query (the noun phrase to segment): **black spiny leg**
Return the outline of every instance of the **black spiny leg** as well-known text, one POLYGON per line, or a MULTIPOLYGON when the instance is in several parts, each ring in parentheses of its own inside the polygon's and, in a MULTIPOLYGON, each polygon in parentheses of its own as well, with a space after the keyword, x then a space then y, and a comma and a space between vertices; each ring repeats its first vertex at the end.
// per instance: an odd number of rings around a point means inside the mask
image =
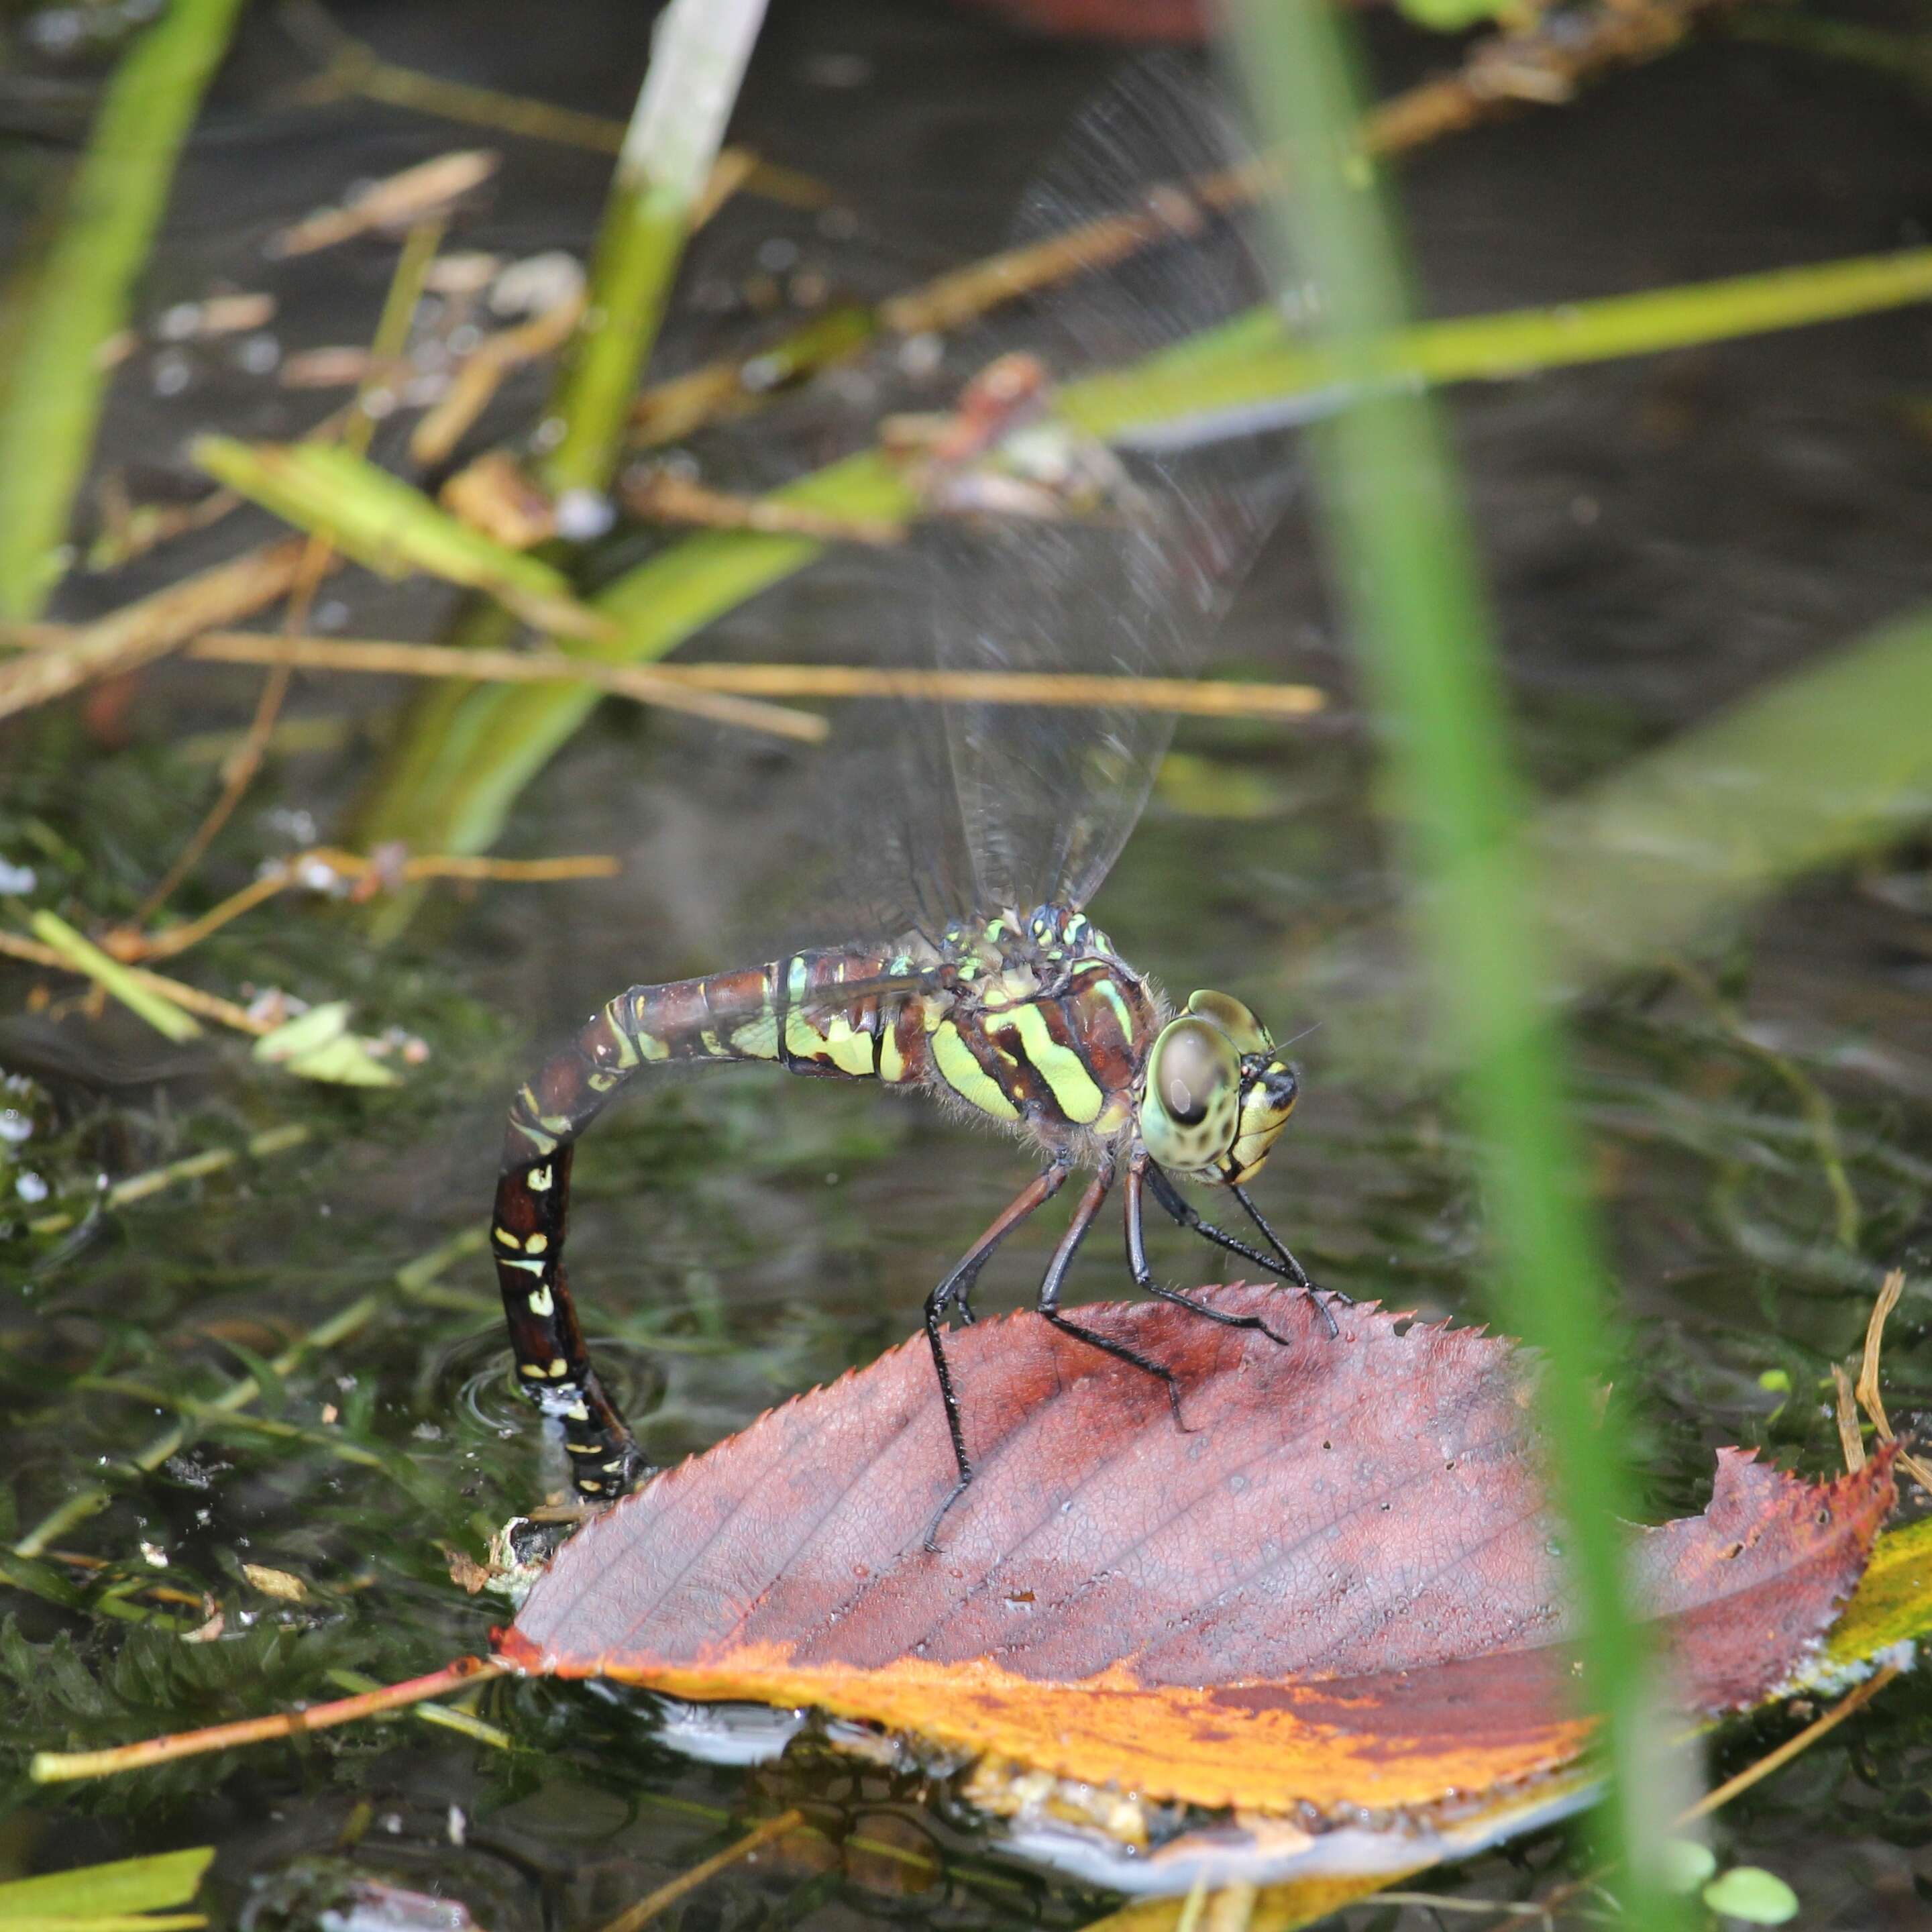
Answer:
POLYGON ((1178 1380, 1171 1370, 1123 1343, 1070 1321, 1059 1312, 1059 1298, 1064 1279, 1077 1251, 1098 1215, 1115 1178, 1111 1165, 1096 1174, 1076 1205, 1069 1225, 1052 1256, 1037 1294, 1036 1312, 1062 1332, 1161 1380, 1164 1384, 1175 1426, 1186 1430, 1181 1413, 1178 1380))
MULTIPOLYGON (((1304 1270, 1277 1238, 1242 1190, 1236 1186, 1232 1190, 1266 1236, 1280 1259, 1272 1258, 1205 1220, 1180 1193, 1166 1172, 1150 1160, 1146 1170, 1148 1184, 1158 1202, 1174 1221, 1216 1246, 1239 1256, 1278 1276, 1283 1277, 1306 1294, 1320 1314, 1331 1340, 1339 1337, 1340 1330, 1320 1292, 1316 1291, 1304 1270)), ((1284 1340, 1268 1330, 1274 1340, 1284 1340)))
POLYGON ((1340 1334, 1330 1310, 1330 1302, 1339 1300, 1343 1306, 1353 1306, 1353 1298, 1342 1292, 1331 1288, 1316 1289, 1295 1257, 1288 1251, 1244 1188, 1236 1184, 1229 1190, 1271 1246, 1283 1258, 1292 1280, 1316 1299, 1322 1312, 1332 1339, 1340 1334))
MULTIPOLYGON (((1156 1282, 1147 1260, 1144 1243, 1144 1187, 1151 1184, 1157 1198, 1168 1205, 1162 1190, 1172 1195, 1172 1184, 1142 1150, 1130 1159, 1124 1190, 1127 1249, 1130 1270, 1136 1286, 1144 1292, 1185 1308, 1222 1326, 1258 1331, 1282 1346, 1292 1346, 1290 1339, 1276 1332, 1258 1316, 1233 1316, 1156 1282)), ((1256 1260, 1275 1273, 1274 1264, 1216 1231, 1211 1238, 1256 1260)), ((1208 1226, 1196 1216, 1197 1232, 1205 1232, 1208 1226)), ((1187 1206, 1174 1194, 1173 1198, 1184 1210, 1187 1206)))
POLYGON ((1059 1191, 1069 1172, 1066 1162, 1057 1159, 1011 1202, 926 1300, 924 1321, 940 1391, 949 1432, 958 1470, 958 1481, 928 1525, 923 1541, 928 1552, 937 1552, 934 1538, 940 1522, 972 1483, 974 1472, 965 1444, 961 1406, 942 1344, 940 1318, 948 1308, 968 1294, 984 1264, 1006 1234, 1059 1191))

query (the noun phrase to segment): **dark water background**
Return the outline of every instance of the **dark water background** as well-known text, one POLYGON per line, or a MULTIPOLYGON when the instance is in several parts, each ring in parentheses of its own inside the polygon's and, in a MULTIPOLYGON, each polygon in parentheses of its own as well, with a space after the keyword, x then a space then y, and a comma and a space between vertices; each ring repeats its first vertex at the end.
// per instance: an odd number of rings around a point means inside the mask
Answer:
MULTIPOLYGON (((387 1678, 482 1648, 493 1615, 448 1580, 444 1545, 480 1555, 488 1530, 556 1479, 507 1394, 493 1288, 469 1253, 412 1288, 398 1274, 475 1228, 487 1203, 502 1102, 546 1042, 621 985, 738 963, 782 897, 768 856, 809 796, 802 756, 608 706, 524 797, 502 848, 523 855, 608 851, 624 874, 444 895, 398 944, 290 900, 190 956, 186 976, 346 998, 431 1048, 404 1088, 371 1098, 323 1091, 252 1068, 238 1046, 167 1047, 136 1023, 26 1013, 33 974, 1 974, 0 1060, 33 1137, 0 1160, 82 1203, 91 1177, 138 1172, 298 1120, 301 1150, 50 1236, 0 1238, 1 1509, 15 1535, 82 1483, 107 1481, 112 1505, 59 1546, 116 1568, 75 1580, 154 1578, 227 1607, 230 1639, 187 1649, 114 1620, 7 1590, 17 1636, 0 1651, 0 1762, 334 1694, 344 1668, 387 1678), (191 1424, 188 1448, 152 1476, 125 1459, 174 1412, 134 1397, 209 1392, 364 1294, 384 1312, 274 1384, 254 1413, 309 1433, 191 1424), (242 1562, 299 1574, 311 1600, 282 1608, 242 1582, 242 1562), (403 1459, 401 1484, 317 1445, 334 1437, 403 1459)), ((1793 890, 1696 956, 1598 989, 1575 1015, 1580 1104, 1640 1384, 1638 1455, 1656 1510, 1700 1505, 1716 1444, 1766 1444, 1788 1466, 1836 1467, 1829 1364, 1847 1360, 1881 1274, 1915 1269, 1888 1354, 1894 1418, 1927 1396, 1932 1264, 1932 844, 1878 851, 1793 890)), ((1932 588, 1932 327, 1922 311, 1466 390, 1451 404, 1534 782, 1555 797, 1920 602, 1932 588)), ((406 1720, 55 1796, 21 1784, 0 1823, 0 1874, 212 1841, 223 1914, 268 1912, 302 1862, 340 1856, 370 1874, 462 1900, 493 1932, 597 1924, 726 1840, 742 1820, 802 1804, 830 1835, 714 1883, 674 1915, 686 1927, 1085 1922, 1108 1902, 1000 1862, 917 1777, 808 1754, 753 1773, 694 1766, 660 1750, 620 1704, 545 1684, 497 1687, 482 1713, 515 1738, 504 1752, 406 1720)), ((1186 724, 1146 819, 1095 908, 1126 955, 1174 987, 1225 985, 1267 1013, 1280 1035, 1318 1029, 1300 1051, 1308 1098, 1261 1190, 1299 1250, 1332 1285, 1400 1304, 1475 1313, 1481 1212, 1449 1094, 1310 993, 1330 949, 1383 920, 1399 880, 1378 827, 1373 745, 1306 521, 1290 523, 1220 645, 1254 674, 1306 680, 1334 700, 1306 728, 1186 724)), ((579 1170, 572 1239, 602 1355, 664 1460, 714 1442, 784 1394, 863 1361, 914 1326, 920 1299, 1024 1172, 1014 1150, 927 1113, 829 1084, 748 1076, 632 1104, 598 1128, 579 1170)), ((1426 313, 1433 316, 1635 290, 1868 251, 1922 239, 1932 187, 1923 100, 1892 78, 1720 37, 1572 104, 1438 144, 1406 163, 1401 181, 1426 313)), ((734 130, 856 215, 828 237, 810 218, 742 200, 700 242, 659 360, 669 373, 762 326, 734 304, 759 243, 781 232, 838 285, 879 294, 997 246, 1020 188, 1118 55, 1024 38, 978 16, 862 0, 779 5, 754 64, 734 130)), ((248 27, 180 175, 166 238, 142 290, 148 316, 225 282, 274 289, 282 350, 367 340, 394 258, 370 242, 279 267, 263 263, 271 230, 352 180, 485 137, 355 101, 302 105, 290 96, 308 70, 268 14, 248 27)), ((256 674, 171 663, 144 677, 123 745, 37 716, 0 733, 0 854, 40 873, 37 902, 97 919, 126 914, 197 820, 213 788, 205 742, 246 718, 256 674)), ((1730 1809, 1716 1840, 1726 1860, 1757 1862, 1796 1886, 1807 1926, 1875 1928, 1932 1922, 1932 1701, 1914 1679, 1730 1809)), ((340 16, 392 60, 621 116, 642 71, 646 10, 610 0, 344 7, 340 16)), ((328 834, 370 778, 380 730, 408 694, 371 680, 304 678, 297 716, 322 722, 322 748, 284 753, 182 904, 242 884, 261 859, 328 834)), ((101 447, 152 485, 182 474, 187 436, 216 425, 242 435, 298 433, 328 404, 248 376, 220 344, 186 352, 184 388, 146 346, 122 370, 101 447)), ((594 155, 514 140, 486 208, 458 241, 509 255, 588 243, 608 168, 594 155)), ((4 187, 16 227, 57 160, 62 99, 44 60, 0 76, 12 126, 4 187)), ((723 652, 865 656, 810 586, 752 607, 706 641, 723 652)), ((431 637, 447 607, 350 572, 326 592, 350 634, 431 637)), ((239 524, 110 577, 81 578, 62 614, 85 616, 226 553, 239 524)), ((1567 1846, 1559 1834, 1474 1867, 1456 1882, 1520 1897, 1567 1846)), ((1445 45, 1372 23, 1384 88, 1419 77, 1445 45)), ((1090 1246, 1071 1298, 1115 1292, 1113 1243, 1090 1246)), ((1028 1286, 1025 1246, 989 1275, 986 1300, 1028 1286)), ((1734 1768, 1782 1732, 1776 1720, 1726 1741, 1734 1768)), ((502 433, 528 419, 530 380, 506 396, 502 433)))

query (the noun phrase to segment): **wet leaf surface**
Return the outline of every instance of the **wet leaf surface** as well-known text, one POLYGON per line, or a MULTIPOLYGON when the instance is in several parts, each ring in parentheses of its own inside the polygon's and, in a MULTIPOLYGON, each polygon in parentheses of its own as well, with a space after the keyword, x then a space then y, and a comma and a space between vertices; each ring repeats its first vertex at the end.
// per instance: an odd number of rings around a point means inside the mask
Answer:
MULTIPOLYGON (((1481 1331, 1409 1322, 1369 1305, 1340 1310, 1332 1341, 1307 1302, 1265 1288, 1211 1291, 1228 1312, 1264 1312, 1286 1345, 1163 1305, 1101 1305, 1079 1318, 1173 1368, 1182 1387, 1183 1430, 1156 1380, 1022 1313, 951 1337, 979 1478, 926 1550, 924 1532, 953 1481, 942 1414, 922 1342, 784 1406, 590 1524, 562 1550, 501 1643, 510 1659, 534 1671, 622 1678, 683 1696, 814 1705, 973 1752, 996 1752, 1070 1778, 1208 1806, 1416 1811, 1538 1777, 1575 1758, 1588 1732, 1570 1707, 1562 1543, 1539 1488, 1522 1354, 1481 1331)), ((1721 1451, 1708 1509, 1635 1536, 1631 1561, 1646 1607, 1662 1620, 1684 1705, 1712 1715, 1760 1699, 1810 1649, 1858 1580, 1894 1494, 1888 1459, 1832 1484, 1812 1486, 1734 1450, 1721 1451)))

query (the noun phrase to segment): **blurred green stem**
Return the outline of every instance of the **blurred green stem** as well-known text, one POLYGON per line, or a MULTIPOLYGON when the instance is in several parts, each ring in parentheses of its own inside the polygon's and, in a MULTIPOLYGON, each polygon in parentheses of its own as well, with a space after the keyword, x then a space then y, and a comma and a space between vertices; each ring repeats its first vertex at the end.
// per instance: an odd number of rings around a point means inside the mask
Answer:
POLYGON ((1511 862, 1520 815, 1501 682, 1476 562, 1431 400, 1398 378, 1405 302, 1399 245, 1367 164, 1353 148, 1357 107, 1341 27, 1325 0, 1252 0, 1234 9, 1237 50, 1264 143, 1289 155, 1282 207, 1296 280, 1319 292, 1313 322, 1349 402, 1320 433, 1318 452, 1342 588, 1380 699, 1398 796, 1424 891, 1425 926, 1444 1010, 1468 1067, 1468 1100, 1483 1145, 1500 1315, 1544 1354, 1539 1395, 1582 1616, 1586 1694, 1603 1720, 1610 1790, 1603 1831, 1630 1924, 1646 1929, 1673 1922, 1670 1898, 1653 1876, 1653 1850, 1672 1810, 1659 1777, 1647 1658, 1623 1592, 1619 1519, 1630 1516, 1630 1486, 1614 1442, 1598 1423, 1594 1389, 1610 1370, 1603 1267, 1583 1193, 1557 1056, 1541 1004, 1546 976, 1523 866, 1511 862))
POLYGON ((107 372, 101 351, 127 322, 133 285, 146 260, 163 213, 180 149, 230 38, 242 0, 176 0, 130 50, 109 83, 88 142, 44 256, 16 274, 0 314, 0 619, 29 620, 39 612, 58 577, 71 508, 89 459, 107 372))
POLYGON ((544 481, 554 492, 608 490, 623 448, 634 393, 658 330, 700 196, 710 176, 764 10, 764 0, 674 0, 657 23, 649 69, 618 160, 591 268, 586 308, 555 389, 542 434, 550 442, 542 464, 544 481))

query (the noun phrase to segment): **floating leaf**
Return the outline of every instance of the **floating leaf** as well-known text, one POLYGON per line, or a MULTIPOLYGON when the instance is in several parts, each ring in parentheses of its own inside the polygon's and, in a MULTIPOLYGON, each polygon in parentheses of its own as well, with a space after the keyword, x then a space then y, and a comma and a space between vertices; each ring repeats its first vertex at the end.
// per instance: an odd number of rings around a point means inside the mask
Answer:
POLYGON ((1706 1886, 1702 1894, 1706 1906, 1720 1915, 1755 1924, 1774 1925, 1784 1924, 1796 1916, 1799 1902, 1793 1890, 1784 1880, 1767 1871, 1755 1867, 1738 1867, 1726 1872, 1706 1886))
POLYGON ((244 1563, 240 1566, 244 1579, 258 1591, 277 1600, 292 1604, 308 1602, 310 1593, 303 1579, 289 1572, 257 1564, 244 1563))
MULTIPOLYGON (((1369 1305, 1338 1309, 1333 1340, 1306 1300, 1262 1288, 1206 1291, 1226 1312, 1264 1314, 1286 1345, 1160 1304, 1088 1307, 1080 1321, 1174 1370, 1186 1427, 1177 1429, 1156 1380, 1025 1313, 954 1334, 949 1342, 979 1477, 926 1551, 924 1533, 954 1480, 944 1420, 922 1342, 787 1405, 589 1523, 558 1555, 500 1646, 508 1660, 532 1671, 624 1679, 683 1697, 806 1706, 1144 1798, 1309 1817, 1444 1815, 1482 1794, 1528 1792, 1575 1762, 1590 1729, 1576 1709, 1560 1533, 1540 1492, 1522 1355, 1480 1331, 1406 1322, 1369 1305)), ((1759 1700, 1806 1658, 1858 1580, 1894 1493, 1888 1458, 1832 1484, 1811 1486, 1734 1450, 1722 1451, 1706 1513, 1632 1535, 1633 1582, 1669 1645, 1685 1705, 1714 1715, 1759 1700)))
POLYGON ((1712 1876, 1717 1868, 1717 1858, 1708 1846, 1696 1840, 1675 1838, 1666 1840, 1660 1848, 1660 1867, 1664 1886, 1672 1892, 1687 1893, 1695 1890, 1712 1876))
POLYGON ((334 1084, 376 1087, 400 1084, 398 1072, 373 1058, 365 1042, 348 1030, 349 1003, 335 1000, 317 1005, 256 1040, 253 1056, 266 1064, 279 1064, 298 1076, 334 1084))

